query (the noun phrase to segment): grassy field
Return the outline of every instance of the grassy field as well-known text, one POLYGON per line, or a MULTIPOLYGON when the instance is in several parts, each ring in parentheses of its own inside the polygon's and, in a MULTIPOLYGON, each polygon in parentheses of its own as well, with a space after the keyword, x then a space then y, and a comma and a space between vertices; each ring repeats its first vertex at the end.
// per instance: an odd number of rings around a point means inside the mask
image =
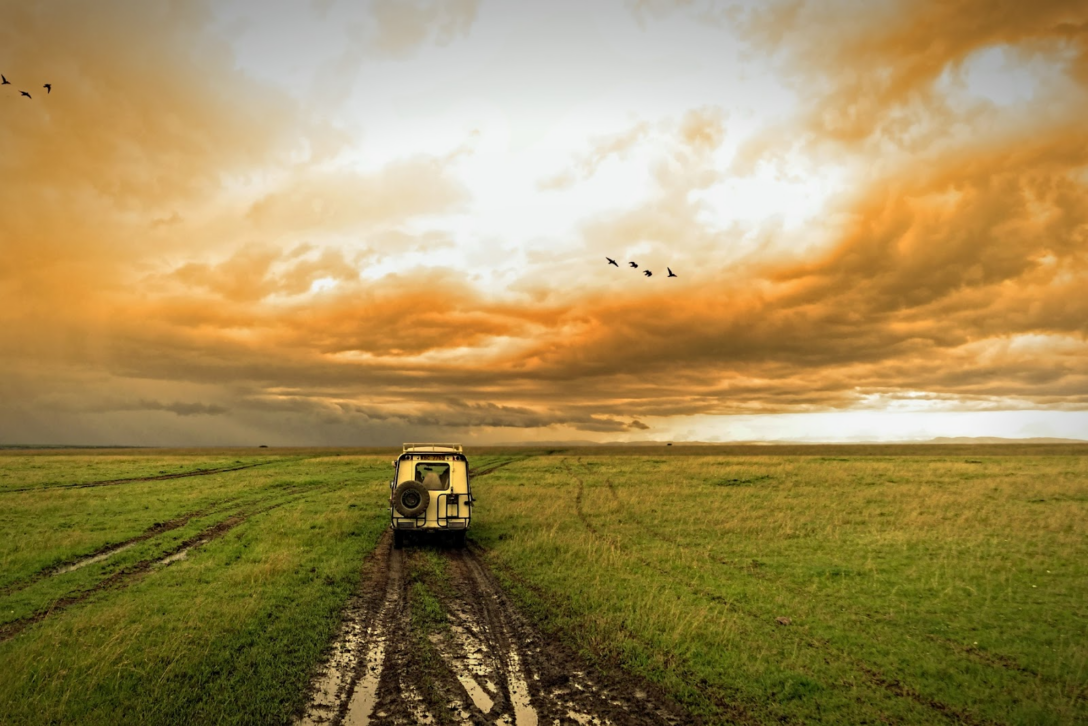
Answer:
POLYGON ((313 452, 251 454, 188 452, 19 453, 0 452, 0 698, 0 723, 284 723, 305 703, 310 677, 337 624, 340 609, 357 583, 360 559, 373 548, 385 525, 390 456, 343 456, 313 452), (109 557, 66 571, 92 554, 105 552, 109 557), (165 480, 162 475, 199 473, 165 480))
POLYGON ((1040 451, 1032 448, 904 450, 806 449, 805 455, 781 456, 769 450, 633 450, 621 455, 591 449, 513 462, 479 481, 476 540, 514 593, 546 628, 609 668, 619 666, 648 676, 709 722, 950 723, 1072 724, 1088 722, 1088 461, 1084 447, 1040 451))
MULTIPOLYGON (((541 628, 574 647, 603 668, 643 675, 708 722, 1066 724, 1088 723, 1088 447, 719 447, 665 449, 470 452, 477 506, 472 545, 541 628)), ((250 449, 241 451, 0 451, 0 723, 289 723, 305 704, 310 679, 336 628, 340 611, 359 580, 360 564, 386 527, 390 453, 250 449)), ((432 551, 411 552, 413 619, 422 630, 443 627, 430 591, 441 595, 444 570, 432 551)))

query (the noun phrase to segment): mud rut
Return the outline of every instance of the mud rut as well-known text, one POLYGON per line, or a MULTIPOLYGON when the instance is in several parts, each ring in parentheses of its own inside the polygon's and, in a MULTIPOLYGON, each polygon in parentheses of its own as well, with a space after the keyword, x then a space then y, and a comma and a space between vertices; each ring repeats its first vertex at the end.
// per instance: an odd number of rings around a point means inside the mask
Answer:
POLYGON ((359 592, 349 605, 331 656, 313 685, 313 695, 300 724, 509 724, 519 726, 554 724, 676 724, 693 722, 674 705, 653 696, 654 689, 632 678, 618 679, 595 670, 563 645, 544 639, 517 610, 474 550, 438 550, 449 576, 448 586, 435 593, 444 608, 448 626, 428 631, 412 621, 411 571, 418 552, 393 549, 388 534, 367 564, 359 592))

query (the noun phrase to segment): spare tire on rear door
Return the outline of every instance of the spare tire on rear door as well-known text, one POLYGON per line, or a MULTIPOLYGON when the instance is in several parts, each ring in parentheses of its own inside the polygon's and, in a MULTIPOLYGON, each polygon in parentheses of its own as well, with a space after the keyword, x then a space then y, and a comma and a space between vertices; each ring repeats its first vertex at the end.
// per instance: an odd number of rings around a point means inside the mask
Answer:
POLYGON ((429 505, 430 493, 422 483, 417 481, 407 481, 401 483, 393 493, 393 505, 402 516, 415 519, 425 513, 429 505))

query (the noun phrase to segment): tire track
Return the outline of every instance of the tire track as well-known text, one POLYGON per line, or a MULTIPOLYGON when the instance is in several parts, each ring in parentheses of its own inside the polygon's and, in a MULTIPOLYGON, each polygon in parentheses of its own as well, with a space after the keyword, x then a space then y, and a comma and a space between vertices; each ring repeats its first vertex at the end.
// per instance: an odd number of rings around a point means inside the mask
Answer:
MULTIPOLYGON (((720 694, 714 692, 710 684, 697 676, 671 654, 666 654, 664 666, 671 672, 677 673, 688 683, 699 684, 699 693, 732 723, 750 726, 767 723, 769 718, 760 717, 749 711, 736 701, 727 699, 720 694)), ((558 598, 555 593, 544 590, 525 579, 518 573, 502 563, 495 561, 496 567, 501 570, 504 577, 531 594, 533 598, 559 612, 563 612, 572 617, 579 615, 570 608, 568 603, 558 598)), ((619 630, 626 640, 640 644, 648 649, 652 649, 649 643, 621 624, 619 630)), ((617 652, 599 653, 613 669, 622 670, 621 655, 617 652)), ((480 545, 472 544, 472 554, 478 558, 487 555, 488 550, 480 545)), ((644 686, 645 691, 653 692, 659 690, 656 685, 646 682, 644 686)), ((698 723, 698 719, 689 716, 684 723, 698 723)), ((782 723, 782 719, 770 719, 782 723)), ((665 700, 660 694, 658 699, 665 700)))
MULTIPOLYGON (((822 652, 831 652, 842 661, 848 663, 869 683, 894 696, 907 699, 933 711, 952 722, 972 726, 1000 726, 998 722, 979 717, 933 698, 928 697, 906 684, 881 672, 869 663, 835 647, 829 641, 811 636, 797 635, 795 641, 809 648, 822 652)), ((578 486, 575 500, 577 516, 591 534, 619 550, 624 551, 645 566, 661 575, 671 582, 681 584, 695 595, 726 606, 769 627, 769 621, 761 614, 743 607, 711 591, 679 578, 667 570, 651 562, 636 551, 624 547, 617 538, 604 534, 589 521, 583 510, 583 500, 584 481, 574 471, 565 459, 564 465, 578 486)))
POLYGON ((63 597, 53 602, 49 608, 0 626, 0 643, 10 640, 27 628, 53 615, 85 601, 99 592, 127 587, 153 570, 156 564, 169 564, 180 553, 189 551, 192 547, 204 544, 221 536, 242 522, 246 518, 236 516, 223 521, 205 530, 198 535, 181 543, 160 558, 144 560, 109 576, 97 583, 92 587, 76 594, 63 597))
POLYGON ((446 552, 459 602, 453 605, 468 611, 490 642, 499 665, 499 680, 505 680, 509 704, 506 714, 512 711, 515 724, 534 723, 660 724, 693 723, 693 718, 670 703, 659 702, 657 693, 639 678, 628 675, 617 679, 599 670, 562 644, 542 636, 518 610, 485 564, 473 550, 446 552))
POLYGON ((1023 665, 1009 656, 980 649, 972 645, 968 645, 932 634, 927 634, 925 638, 942 645, 965 657, 994 668, 999 668, 1020 673, 1029 678, 1051 682, 1061 685, 1063 681, 1047 674, 1023 665))
POLYGON ((239 512, 209 527, 189 538, 157 557, 143 560, 116 572, 95 583, 92 587, 53 601, 48 608, 9 622, 0 626, 0 643, 6 642, 33 625, 69 608, 82 603, 99 593, 111 590, 119 590, 129 586, 154 571, 159 566, 167 566, 187 556, 189 552, 219 538, 252 517, 278 508, 294 501, 297 497, 291 497, 281 502, 246 512, 239 512))
POLYGON ((447 601, 446 606, 450 622, 448 634, 438 636, 435 640, 436 649, 448 672, 454 676, 471 700, 472 705, 478 710, 480 718, 486 718, 487 713, 502 711, 509 700, 509 693, 500 689, 500 681, 495 675, 505 667, 497 657, 495 646, 487 630, 479 627, 475 618, 458 605, 447 601))
POLYGON ((476 478, 485 476, 501 468, 524 460, 529 457, 521 457, 502 462, 482 469, 476 470, 470 469, 468 473, 470 478, 476 478))
POLYGON ((365 563, 359 584, 345 611, 330 656, 313 682, 311 699, 303 716, 296 722, 305 726, 328 723, 337 724, 344 723, 365 724, 369 721, 384 663, 385 649, 397 605, 401 602, 403 587, 403 553, 391 547, 391 534, 387 530, 365 563))
POLYGON ((423 557, 412 550, 393 550, 388 533, 365 564, 358 592, 348 607, 329 659, 314 680, 310 704, 296 724, 373 725, 429 723, 456 724, 488 723, 527 726, 556 723, 615 724, 684 724, 696 722, 675 705, 659 701, 657 691, 637 678, 616 678, 599 672, 566 647, 545 638, 518 612, 481 559, 470 550, 440 550, 449 581, 435 582, 433 570, 421 571, 423 557), (422 587, 441 603, 447 623, 430 627, 413 620, 422 587))
POLYGON ((46 491, 62 489, 73 489, 102 487, 137 482, 161 481, 219 474, 266 466, 276 463, 282 463, 286 460, 275 460, 238 466, 224 467, 212 469, 202 469, 179 473, 141 477, 135 477, 96 481, 4 489, 0 490, 0 494, 24 492, 29 491, 46 491))
POLYGON ((386 664, 377 683, 374 700, 367 714, 362 706, 354 713, 366 717, 367 721, 343 721, 350 726, 369 723, 384 726, 395 724, 448 724, 458 722, 458 716, 464 704, 458 692, 459 687, 449 673, 433 656, 433 644, 422 631, 416 632, 413 620, 413 596, 407 582, 413 575, 408 553, 402 550, 398 553, 405 564, 406 575, 399 590, 399 600, 389 625, 386 656, 386 664))
POLYGON ((46 578, 73 571, 87 565, 104 560, 139 543, 153 538, 161 534, 183 527, 190 521, 217 512, 222 506, 238 500, 234 498, 220 501, 203 508, 186 513, 164 522, 156 522, 140 534, 120 542, 116 542, 105 545, 89 553, 42 570, 26 578, 8 584, 0 589, 0 597, 7 596, 20 591, 46 578))
POLYGON ((496 683, 493 688, 495 696, 490 712, 497 716, 505 716, 520 726, 536 726, 539 717, 530 692, 522 662, 525 647, 520 654, 499 596, 474 559, 459 552, 447 556, 458 597, 447 600, 447 610, 461 621, 462 632, 467 633, 460 645, 465 657, 473 642, 470 633, 475 630, 476 640, 487 644, 489 657, 482 659, 477 666, 481 675, 488 684, 488 670, 496 683))
MULTIPOLYGON (((185 526, 189 521, 224 511, 231 505, 243 500, 245 496, 236 496, 214 502, 206 507, 186 513, 165 522, 159 522, 152 525, 141 534, 120 542, 109 543, 89 553, 41 570, 25 578, 0 587, 0 597, 11 595, 50 577, 68 573, 87 565, 102 561, 136 545, 162 534, 185 526)), ((311 485, 292 485, 273 492, 270 496, 261 497, 248 504, 253 505, 268 501, 285 492, 291 494, 304 490, 308 491, 317 488, 311 485)))

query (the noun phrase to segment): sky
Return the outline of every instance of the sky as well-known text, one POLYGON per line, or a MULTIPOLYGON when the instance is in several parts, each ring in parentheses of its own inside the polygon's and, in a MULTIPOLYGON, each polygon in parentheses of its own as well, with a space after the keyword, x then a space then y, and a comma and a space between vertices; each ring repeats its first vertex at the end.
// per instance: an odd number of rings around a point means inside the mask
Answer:
POLYGON ((179 445, 383 445, 418 439, 486 443, 549 441, 891 441, 963 436, 1088 438, 1088 4, 1078 1, 713 2, 709 0, 371 0, 63 0, 4 4, 0 38, 0 207, 0 444, 179 445))

